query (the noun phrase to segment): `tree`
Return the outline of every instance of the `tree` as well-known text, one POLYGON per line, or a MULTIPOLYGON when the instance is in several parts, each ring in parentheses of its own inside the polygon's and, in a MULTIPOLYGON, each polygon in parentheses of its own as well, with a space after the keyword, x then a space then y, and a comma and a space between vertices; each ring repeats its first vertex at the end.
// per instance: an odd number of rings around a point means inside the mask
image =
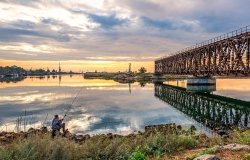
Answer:
POLYGON ((144 67, 142 67, 139 69, 139 73, 142 73, 140 74, 145 73, 147 72, 147 69, 144 67))
POLYGON ((48 73, 46 74, 50 74, 50 69, 48 67, 46 72, 48 73))

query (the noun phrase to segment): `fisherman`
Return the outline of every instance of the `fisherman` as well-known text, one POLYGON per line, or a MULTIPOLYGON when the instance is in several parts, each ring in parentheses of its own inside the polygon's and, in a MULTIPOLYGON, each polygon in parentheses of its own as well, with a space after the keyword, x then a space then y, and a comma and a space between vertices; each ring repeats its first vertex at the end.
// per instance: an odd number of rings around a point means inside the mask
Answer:
POLYGON ((59 116, 57 115, 55 115, 53 120, 52 123, 52 138, 54 138, 59 132, 60 134, 60 130, 63 129, 63 134, 65 131, 65 123, 63 123, 63 120, 65 119, 59 119, 59 116))

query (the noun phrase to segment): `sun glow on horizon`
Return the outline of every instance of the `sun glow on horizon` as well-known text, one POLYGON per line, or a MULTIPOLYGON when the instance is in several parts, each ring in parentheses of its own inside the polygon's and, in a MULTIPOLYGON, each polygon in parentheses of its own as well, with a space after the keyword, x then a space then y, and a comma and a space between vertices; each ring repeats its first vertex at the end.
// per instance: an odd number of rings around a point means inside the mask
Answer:
MULTIPOLYGON (((106 61, 102 60, 100 61, 74 60, 71 60, 67 61, 60 61, 60 64, 63 71, 71 71, 69 70, 76 72, 91 72, 96 71, 100 72, 104 71, 109 72, 127 71, 130 62, 132 65, 132 71, 138 71, 138 69, 142 66, 146 68, 148 72, 154 72, 154 62, 150 61, 106 61)), ((58 69, 59 61, 51 61, 33 60, 35 61, 30 60, 26 61, 10 60, 0 60, 0 66, 12 66, 14 65, 22 67, 28 70, 29 69, 38 69, 42 68, 43 69, 47 69, 47 68, 51 70, 54 69, 58 69)))

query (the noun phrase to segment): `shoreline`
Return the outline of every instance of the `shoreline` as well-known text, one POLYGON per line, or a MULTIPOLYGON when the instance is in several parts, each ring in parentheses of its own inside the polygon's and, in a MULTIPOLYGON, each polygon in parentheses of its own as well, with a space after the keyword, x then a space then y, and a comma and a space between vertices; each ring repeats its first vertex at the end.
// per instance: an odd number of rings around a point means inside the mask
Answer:
POLYGON ((145 127, 145 132, 139 132, 130 134, 125 136, 117 134, 107 133, 109 134, 100 134, 91 136, 87 134, 85 135, 73 135, 68 132, 53 139, 51 138, 51 134, 46 127, 39 129, 30 129, 26 132, 15 133, 5 132, 0 132, 0 154, 5 155, 9 155, 6 150, 12 150, 12 154, 26 154, 23 156, 27 156, 25 150, 29 147, 33 148, 30 152, 34 153, 37 159, 43 159, 42 155, 46 154, 46 156, 54 156, 50 151, 48 154, 47 150, 55 151, 61 148, 64 152, 59 152, 57 156, 72 156, 68 159, 119 159, 123 156, 122 160, 131 160, 131 157, 145 157, 141 160, 152 159, 186 159, 193 160, 198 157, 208 154, 211 156, 216 156, 219 158, 230 158, 235 159, 247 157, 250 150, 250 140, 245 138, 250 137, 250 130, 244 130, 232 131, 228 137, 214 137, 210 138, 203 134, 197 134, 195 130, 189 129, 185 130, 180 127, 173 124, 165 124, 163 125, 149 126, 145 127), (3 135, 6 137, 9 141, 4 141, 3 135), (226 153, 230 153, 229 157, 224 157, 226 153), (45 144, 47 148, 42 148, 45 144))

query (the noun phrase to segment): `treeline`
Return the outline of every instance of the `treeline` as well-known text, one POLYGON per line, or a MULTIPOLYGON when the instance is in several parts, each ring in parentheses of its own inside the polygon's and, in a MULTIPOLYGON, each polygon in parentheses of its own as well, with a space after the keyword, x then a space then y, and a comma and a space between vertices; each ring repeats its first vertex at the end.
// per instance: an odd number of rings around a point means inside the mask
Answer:
POLYGON ((11 75, 15 74, 22 75, 27 73, 26 70, 20 67, 16 66, 11 66, 1 67, 0 65, 0 75, 11 75))
MULTIPOLYGON (((26 70, 24 68, 16 66, 7 66, 5 67, 0 67, 0 75, 7 76, 17 75, 21 76, 30 75, 45 75, 56 74, 60 73, 58 71, 54 69, 50 71, 49 69, 45 70, 46 69, 38 69, 32 70, 34 69, 26 70)), ((74 72, 69 72, 72 73, 74 72)))
POLYGON ((38 69, 34 70, 31 69, 27 71, 27 75, 47 75, 54 74, 58 74, 58 71, 53 69, 51 72, 48 68, 47 70, 42 69, 38 69))

